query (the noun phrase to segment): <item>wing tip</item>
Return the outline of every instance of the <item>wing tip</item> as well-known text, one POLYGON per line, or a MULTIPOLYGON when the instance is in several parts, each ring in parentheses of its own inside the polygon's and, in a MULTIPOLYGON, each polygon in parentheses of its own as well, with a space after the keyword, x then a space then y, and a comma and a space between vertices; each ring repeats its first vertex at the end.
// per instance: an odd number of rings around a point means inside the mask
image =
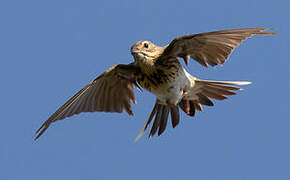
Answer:
POLYGON ((34 142, 35 141, 45 132, 48 127, 49 126, 45 126, 43 125, 36 131, 35 135, 36 133, 36 137, 34 138, 34 142))
POLYGON ((47 123, 47 122, 48 121, 44 122, 36 132, 35 131, 36 137, 34 139, 35 142, 41 135, 42 137, 42 134, 46 131, 50 124, 51 123, 47 123))
POLYGON ((136 142, 141 138, 145 131, 145 130, 146 129, 142 128, 135 138, 134 141, 135 142, 136 142))
POLYGON ((273 32, 263 32, 266 31, 270 30, 274 31, 276 29, 274 28, 258 28, 259 30, 260 31, 255 33, 255 34, 270 35, 276 35, 279 33, 273 32))
POLYGON ((249 85, 253 83, 249 81, 248 81, 237 81, 236 84, 239 85, 249 85))

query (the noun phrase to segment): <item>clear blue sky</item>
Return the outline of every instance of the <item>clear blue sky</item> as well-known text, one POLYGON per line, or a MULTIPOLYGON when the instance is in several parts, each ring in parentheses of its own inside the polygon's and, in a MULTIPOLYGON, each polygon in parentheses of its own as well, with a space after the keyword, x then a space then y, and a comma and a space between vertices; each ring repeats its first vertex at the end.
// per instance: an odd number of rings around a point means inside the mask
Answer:
POLYGON ((5 0, 0 2, 0 79, 1 83, 0 144, 0 180, 24 179, 39 180, 64 179, 76 180, 111 179, 158 179, 255 180, 290 179, 289 163, 290 159, 290 145, 289 78, 290 62, 289 57, 290 1, 254 1, 250 0, 236 1, 229 0, 209 1, 134 1, 52 0, 48 1, 30 0, 5 0), (164 46, 177 36, 185 34, 227 29, 250 27, 274 27, 279 35, 270 37, 260 36, 249 39, 236 49, 223 67, 204 69, 192 60, 187 70, 199 78, 219 80, 248 80, 254 82, 236 95, 223 102, 216 102, 214 108, 205 108, 203 113, 197 113, 194 118, 181 114, 182 121, 176 129, 169 127, 164 135, 148 140, 148 132, 135 144, 133 140, 151 111, 155 98, 147 92, 135 92, 138 104, 133 107, 135 116, 130 117, 126 114, 86 113, 53 124, 37 142, 33 141, 35 131, 56 109, 81 88, 113 64, 131 62, 130 46, 137 41, 147 39, 164 46))

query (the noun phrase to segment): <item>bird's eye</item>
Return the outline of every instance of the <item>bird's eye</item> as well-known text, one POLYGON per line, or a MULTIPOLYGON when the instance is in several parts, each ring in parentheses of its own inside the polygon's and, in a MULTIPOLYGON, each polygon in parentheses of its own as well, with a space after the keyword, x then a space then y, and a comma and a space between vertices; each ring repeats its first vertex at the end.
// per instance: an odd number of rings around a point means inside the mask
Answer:
POLYGON ((144 47, 147 48, 149 47, 149 44, 148 43, 144 43, 144 47))

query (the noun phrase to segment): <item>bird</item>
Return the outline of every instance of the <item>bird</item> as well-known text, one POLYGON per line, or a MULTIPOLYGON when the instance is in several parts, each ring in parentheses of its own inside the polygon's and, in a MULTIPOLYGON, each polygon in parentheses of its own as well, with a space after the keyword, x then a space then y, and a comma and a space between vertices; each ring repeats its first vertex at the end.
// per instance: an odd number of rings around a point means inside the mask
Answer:
POLYGON ((194 116, 196 111, 203 111, 203 106, 214 106, 213 100, 222 100, 227 99, 227 96, 235 95, 237 90, 243 90, 238 86, 251 84, 247 81, 226 81, 204 80, 196 77, 187 72, 180 61, 182 59, 187 67, 190 59, 194 60, 204 67, 220 65, 224 64, 234 49, 246 39, 254 35, 273 35, 277 33, 268 31, 273 28, 247 28, 243 29, 234 29, 185 35, 174 38, 167 46, 158 46, 148 40, 137 41, 131 48, 131 51, 134 61, 128 64, 117 64, 111 67, 99 76, 90 82, 73 96, 45 121, 36 132, 35 141, 42 135, 52 123, 83 112, 110 112, 121 113, 124 109, 128 115, 133 115, 131 103, 137 103, 134 93, 134 88, 141 91, 144 89, 153 94, 156 98, 154 106, 147 120, 135 139, 135 142, 141 137, 152 121, 154 119, 149 135, 151 139, 156 133, 160 136, 165 131, 170 114, 172 127, 174 128, 179 124, 180 118, 180 109, 189 116, 194 116))

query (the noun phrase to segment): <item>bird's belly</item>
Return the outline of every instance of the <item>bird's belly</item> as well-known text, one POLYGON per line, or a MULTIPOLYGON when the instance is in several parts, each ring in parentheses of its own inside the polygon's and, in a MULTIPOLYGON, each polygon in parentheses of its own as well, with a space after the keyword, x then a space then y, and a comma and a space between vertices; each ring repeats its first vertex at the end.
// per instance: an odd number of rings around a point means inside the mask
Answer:
POLYGON ((170 103, 175 105, 179 103, 183 97, 184 96, 184 92, 188 89, 190 85, 190 81, 186 73, 186 72, 181 71, 183 72, 178 73, 178 75, 173 79, 163 84, 161 84, 157 87, 156 88, 152 88, 150 92, 151 92, 155 95, 156 95, 160 103, 165 104, 167 104, 169 100, 170 103))

